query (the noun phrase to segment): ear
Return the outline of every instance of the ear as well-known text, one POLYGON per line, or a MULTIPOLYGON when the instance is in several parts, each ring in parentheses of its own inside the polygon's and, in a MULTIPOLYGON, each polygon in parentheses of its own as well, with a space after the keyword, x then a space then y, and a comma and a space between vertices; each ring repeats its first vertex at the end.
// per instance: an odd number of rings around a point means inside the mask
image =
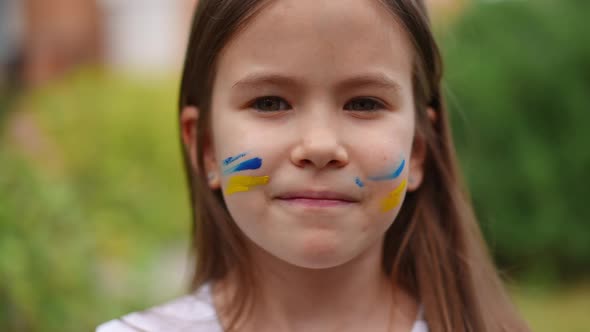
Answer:
MULTIPOLYGON (((198 136, 197 133, 199 113, 199 109, 194 106, 185 106, 182 110, 180 116, 180 121, 181 135, 184 147, 189 159, 193 173, 197 174, 201 171, 198 169, 197 156, 197 140, 198 136)), ((210 140, 208 142, 204 142, 203 147, 205 170, 210 189, 219 189, 221 179, 215 158, 210 140)))
MULTIPOLYGON (((413 143, 411 155, 410 160, 410 166, 408 184, 408 191, 414 191, 418 189, 422 182, 424 177, 424 164, 426 159, 427 153, 427 146, 425 137, 421 134, 416 135, 413 143)), ((435 124, 437 120, 437 116, 435 111, 430 107, 427 110, 428 119, 431 125, 435 124)))

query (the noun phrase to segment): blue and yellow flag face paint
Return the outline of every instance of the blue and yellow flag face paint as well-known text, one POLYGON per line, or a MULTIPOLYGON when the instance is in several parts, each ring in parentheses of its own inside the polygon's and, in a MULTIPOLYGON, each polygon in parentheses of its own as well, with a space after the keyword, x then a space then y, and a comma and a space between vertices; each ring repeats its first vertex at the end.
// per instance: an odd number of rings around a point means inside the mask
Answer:
POLYGON ((228 182, 226 190, 226 194, 229 195, 239 192, 243 192, 250 191, 254 187, 266 184, 269 182, 270 176, 247 176, 235 175, 230 178, 228 182))
MULTIPOLYGON (((244 192, 249 191, 254 187, 266 184, 270 181, 270 176, 254 176, 234 175, 229 178, 226 188, 226 194, 229 195, 239 192, 244 192)), ((262 165, 262 158, 252 158, 241 162, 233 166, 230 165, 246 156, 246 153, 242 153, 235 156, 229 157, 223 160, 223 164, 224 168, 223 173, 225 175, 247 170, 254 170, 259 169, 262 165)))
POLYGON ((381 203, 381 211, 386 212, 390 211, 397 207, 401 203, 401 199, 404 193, 404 191, 407 185, 407 180, 403 178, 403 181, 391 192, 389 194, 381 203))
MULTIPOLYGON (((387 197, 382 200, 381 205, 381 212, 387 212, 397 207, 401 202, 401 200, 407 185, 407 181, 405 178, 387 197)), ((368 180, 373 181, 385 181, 394 180, 398 178, 402 173, 405 167, 406 161, 402 158, 400 164, 393 172, 375 176, 368 177, 368 180)), ((361 188, 365 187, 365 183, 358 177, 356 177, 355 180, 356 185, 361 188)))
POLYGON ((405 166, 405 159, 402 159, 402 160, 399 166, 391 173, 389 173, 382 175, 371 177, 369 177, 369 180, 374 181, 381 181, 392 180, 398 178, 401 174, 405 166))
POLYGON ((262 159, 258 158, 253 158, 248 160, 247 160, 240 163, 232 167, 227 167, 224 171, 224 175, 228 175, 237 172, 247 170, 254 170, 259 169, 262 165, 262 159))

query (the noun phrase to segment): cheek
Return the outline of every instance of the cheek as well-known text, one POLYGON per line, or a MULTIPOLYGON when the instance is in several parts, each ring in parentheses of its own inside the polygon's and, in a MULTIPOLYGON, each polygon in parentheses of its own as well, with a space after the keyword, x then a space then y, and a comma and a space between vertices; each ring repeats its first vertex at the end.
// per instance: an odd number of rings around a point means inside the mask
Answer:
POLYGON ((349 142, 353 145, 356 152, 359 163, 370 163, 371 171, 379 173, 397 166, 402 159, 409 159, 414 135, 412 117, 408 110, 403 113, 405 114, 401 114, 370 128, 360 131, 349 130, 350 133, 354 133, 349 142))
POLYGON ((247 153, 250 155, 257 155, 263 158, 271 158, 279 152, 284 150, 284 141, 288 136, 284 135, 284 131, 273 130, 252 124, 248 119, 241 119, 239 116, 232 119, 227 119, 228 115, 225 119, 221 119, 213 126, 214 138, 214 146, 218 160, 222 160, 228 156, 240 153, 247 153))
POLYGON ((411 143, 396 139, 382 140, 379 142, 374 142, 369 145, 362 145, 355 148, 355 152, 351 159, 357 159, 353 161, 358 165, 360 172, 359 177, 363 183, 367 183, 376 182, 375 178, 386 177, 380 181, 387 180, 386 175, 400 172, 399 176, 389 179, 393 180, 405 174, 408 166, 408 163, 411 152, 411 143))
POLYGON ((247 132, 242 129, 238 124, 234 124, 231 122, 220 120, 215 122, 214 120, 212 129, 213 135, 213 144, 217 160, 221 161, 229 157, 240 153, 244 153, 248 149, 247 144, 242 143, 244 137, 248 137, 247 132))
POLYGON ((268 209, 269 203, 266 198, 265 190, 267 190, 267 183, 263 185, 252 187, 247 191, 238 192, 229 194, 229 186, 224 189, 223 193, 225 203, 232 218, 243 233, 258 244, 264 236, 269 226, 268 221, 272 219, 268 209))
POLYGON ((364 154, 360 157, 360 164, 363 174, 359 176, 355 179, 357 187, 365 192, 367 198, 368 208, 375 217, 383 222, 392 221, 395 217, 402 204, 407 188, 407 180, 410 163, 411 143, 410 139, 392 139, 379 145, 375 144, 371 149, 367 149, 364 154))
POLYGON ((262 212, 263 211, 259 208, 266 203, 261 195, 254 191, 249 192, 245 192, 229 195, 225 194, 224 198, 229 211, 232 217, 240 227, 254 223, 254 221, 260 219, 262 212))

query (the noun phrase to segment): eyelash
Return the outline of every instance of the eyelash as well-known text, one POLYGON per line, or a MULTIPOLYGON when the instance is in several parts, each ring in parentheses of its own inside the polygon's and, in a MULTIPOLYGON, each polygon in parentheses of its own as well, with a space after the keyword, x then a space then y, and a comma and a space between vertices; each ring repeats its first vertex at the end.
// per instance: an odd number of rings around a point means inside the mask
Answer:
MULTIPOLYGON (((259 112, 276 112, 285 110, 290 109, 290 106, 283 98, 275 96, 265 96, 256 99, 251 103, 249 107, 253 108, 259 112), (279 102, 279 109, 267 110, 260 109, 260 102, 270 102, 279 102), (284 103, 289 108, 285 109, 281 109, 280 103, 284 103)), ((372 98, 366 97, 359 97, 347 102, 344 109, 347 110, 359 112, 375 112, 384 108, 385 108, 383 103, 372 98), (371 109, 352 110, 354 109, 347 108, 347 105, 358 101, 366 102, 368 101, 374 104, 371 109)))
POLYGON ((258 107, 260 102, 269 102, 267 101, 283 103, 290 109, 290 105, 282 98, 275 96, 264 96, 266 97, 261 97, 256 99, 251 103, 250 107, 255 109, 256 111, 261 112, 275 112, 280 111, 285 109, 273 110, 263 110, 258 107))
POLYGON ((366 112, 375 112, 377 111, 385 108, 384 104, 381 102, 372 98, 366 97, 360 97, 352 100, 348 102, 345 106, 346 111, 347 110, 346 105, 350 104, 350 103, 362 101, 365 102, 369 102, 374 103, 374 107, 370 109, 366 110, 365 109, 359 110, 354 110, 350 109, 351 111, 366 112))

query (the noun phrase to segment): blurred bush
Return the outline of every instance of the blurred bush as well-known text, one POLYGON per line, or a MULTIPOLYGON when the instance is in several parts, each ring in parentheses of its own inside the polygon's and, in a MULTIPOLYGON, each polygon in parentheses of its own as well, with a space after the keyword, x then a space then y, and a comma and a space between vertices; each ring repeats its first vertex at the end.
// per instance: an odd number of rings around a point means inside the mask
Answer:
POLYGON ((4 331, 90 331, 101 321, 115 317, 127 311, 140 309, 146 304, 172 295, 152 289, 159 282, 164 290, 181 290, 183 285, 166 285, 167 282, 177 282, 183 277, 165 274, 179 271, 158 271, 157 260, 169 248, 179 248, 182 254, 188 239, 189 213, 177 135, 175 82, 141 82, 94 72, 84 72, 72 76, 56 84, 22 96, 17 103, 19 108, 4 121, 0 149, 0 320, 4 331))
POLYGON ((584 0, 542 1, 491 1, 473 6, 457 25, 443 34, 442 40, 447 68, 448 98, 455 126, 456 141, 481 223, 498 261, 510 274, 545 283, 563 279, 578 279, 589 276, 590 268, 590 211, 588 183, 585 179, 590 166, 590 132, 583 127, 590 122, 590 49, 587 16, 590 11, 590 2, 584 0))

